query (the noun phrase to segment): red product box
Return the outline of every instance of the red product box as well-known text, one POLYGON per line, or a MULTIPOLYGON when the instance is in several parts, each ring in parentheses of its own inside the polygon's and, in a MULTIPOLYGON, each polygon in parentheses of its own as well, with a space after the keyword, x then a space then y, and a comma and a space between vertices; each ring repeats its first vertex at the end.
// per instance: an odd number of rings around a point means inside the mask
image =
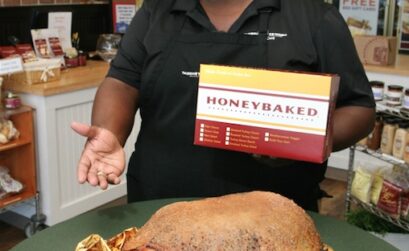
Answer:
POLYGON ((204 146, 290 159, 320 163, 324 162, 329 156, 332 150, 332 119, 340 79, 337 75, 269 70, 211 65, 201 65, 200 72, 194 140, 194 144, 204 146))
POLYGON ((1 58, 5 58, 13 55, 17 55, 18 53, 15 47, 13 46, 0 46, 0 56, 1 58))

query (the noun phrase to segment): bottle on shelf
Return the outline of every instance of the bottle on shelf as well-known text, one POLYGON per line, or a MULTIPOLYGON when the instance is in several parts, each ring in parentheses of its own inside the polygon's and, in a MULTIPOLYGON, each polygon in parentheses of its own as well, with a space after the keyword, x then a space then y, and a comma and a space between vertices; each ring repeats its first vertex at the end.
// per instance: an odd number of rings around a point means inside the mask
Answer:
POLYGON ((366 143, 368 148, 368 149, 375 150, 380 149, 382 131, 383 127, 383 118, 382 113, 378 112, 376 114, 376 119, 374 127, 371 133, 368 135, 366 143))

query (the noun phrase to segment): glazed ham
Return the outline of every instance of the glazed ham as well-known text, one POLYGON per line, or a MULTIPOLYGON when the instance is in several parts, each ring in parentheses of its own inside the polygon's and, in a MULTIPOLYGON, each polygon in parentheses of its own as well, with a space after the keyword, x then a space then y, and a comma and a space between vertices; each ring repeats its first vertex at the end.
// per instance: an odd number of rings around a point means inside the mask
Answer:
POLYGON ((292 201, 275 193, 255 191, 257 192, 240 193, 188 202, 178 202, 165 206, 158 210, 144 226, 138 231, 136 235, 124 243, 123 250, 129 251, 134 250, 138 251, 197 250, 209 251, 216 250, 234 251, 247 250, 287 250, 296 251, 323 250, 322 243, 312 220, 304 211, 292 201))

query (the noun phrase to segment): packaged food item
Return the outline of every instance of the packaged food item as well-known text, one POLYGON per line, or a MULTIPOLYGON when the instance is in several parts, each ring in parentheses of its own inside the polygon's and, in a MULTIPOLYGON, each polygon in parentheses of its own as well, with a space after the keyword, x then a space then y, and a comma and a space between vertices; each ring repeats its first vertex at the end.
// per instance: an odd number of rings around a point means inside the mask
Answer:
POLYGON ((372 174, 365 168, 362 166, 358 166, 358 167, 355 172, 351 187, 351 194, 355 197, 361 201, 365 203, 369 203, 370 201, 370 194, 373 178, 372 174))
POLYGON ((381 138, 383 126, 383 119, 381 113, 378 112, 376 115, 376 119, 374 127, 371 133, 368 135, 367 140, 367 147, 372 150, 376 150, 380 148, 381 138))
POLYGON ((390 216, 396 219, 400 218, 401 206, 401 198, 402 188, 387 179, 384 179, 381 191, 379 197, 377 205, 378 208, 389 215, 390 216))
POLYGON ((50 36, 52 37, 48 37, 48 41, 50 45, 51 50, 54 56, 63 56, 64 54, 64 52, 61 45, 60 40, 59 38, 55 36, 50 36))
POLYGON ((23 188, 23 184, 18 181, 14 179, 10 176, 9 171, 6 167, 2 166, 0 166, 0 190, 4 191, 2 192, 3 196, 5 196, 8 194, 15 193, 19 193, 23 188))
POLYGON ((4 119, 0 119, 0 144, 5 144, 9 142, 14 139, 16 139, 20 136, 20 132, 15 128, 13 122, 10 120, 4 119))
POLYGON ((13 46, 0 46, 0 58, 6 58, 14 55, 18 55, 17 49, 13 46))
POLYGON ((60 40, 58 36, 58 31, 53 29, 32 29, 31 32, 33 42, 36 54, 40 57, 43 58, 60 57, 64 55, 60 40))
POLYGON ((319 163, 326 161, 332 150, 332 133, 333 113, 338 90, 339 76, 331 74, 318 74, 305 72, 283 71, 241 67, 201 64, 199 77, 194 139, 194 145, 249 153, 293 160, 298 160, 319 163), (317 97, 311 100, 312 96, 317 97))
POLYGON ((22 56, 23 61, 24 63, 29 62, 36 61, 37 59, 36 55, 32 46, 30 45, 32 44, 17 44, 16 47, 17 53, 22 56))
POLYGON ((392 154, 393 146, 393 142, 395 134, 397 127, 397 120, 393 118, 385 118, 384 120, 384 124, 382 132, 380 148, 382 153, 391 155, 392 154))
POLYGON ((399 122, 398 127, 396 130, 394 137, 392 151, 392 155, 397 158, 399 159, 403 159, 405 143, 407 131, 408 124, 404 121, 400 121, 402 122, 399 122))
POLYGON ((380 168, 374 172, 373 177, 370 195, 370 202, 374 204, 375 205, 377 205, 382 188, 383 184, 384 176, 386 172, 386 170, 389 170, 389 168, 380 168))

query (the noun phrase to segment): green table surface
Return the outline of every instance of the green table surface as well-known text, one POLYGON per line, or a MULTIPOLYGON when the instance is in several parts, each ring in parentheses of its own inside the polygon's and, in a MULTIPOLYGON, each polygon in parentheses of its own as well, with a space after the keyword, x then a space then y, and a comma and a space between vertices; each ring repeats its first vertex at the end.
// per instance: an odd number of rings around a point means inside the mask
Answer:
MULTIPOLYGON (((34 251, 38 250, 45 251, 49 250, 54 251, 74 251, 77 243, 91 234, 96 233, 107 239, 126 229, 134 226, 139 227, 143 225, 157 209, 172 202, 183 200, 193 200, 191 199, 164 199, 141 202, 138 202, 96 211, 92 211, 78 216, 38 232, 31 237, 23 241, 10 250, 15 251, 34 251)), ((345 222, 337 220, 331 217, 320 215, 316 213, 308 212, 314 221, 323 241, 333 247, 335 251, 378 251, 399 250, 388 243, 360 229, 345 222)))

